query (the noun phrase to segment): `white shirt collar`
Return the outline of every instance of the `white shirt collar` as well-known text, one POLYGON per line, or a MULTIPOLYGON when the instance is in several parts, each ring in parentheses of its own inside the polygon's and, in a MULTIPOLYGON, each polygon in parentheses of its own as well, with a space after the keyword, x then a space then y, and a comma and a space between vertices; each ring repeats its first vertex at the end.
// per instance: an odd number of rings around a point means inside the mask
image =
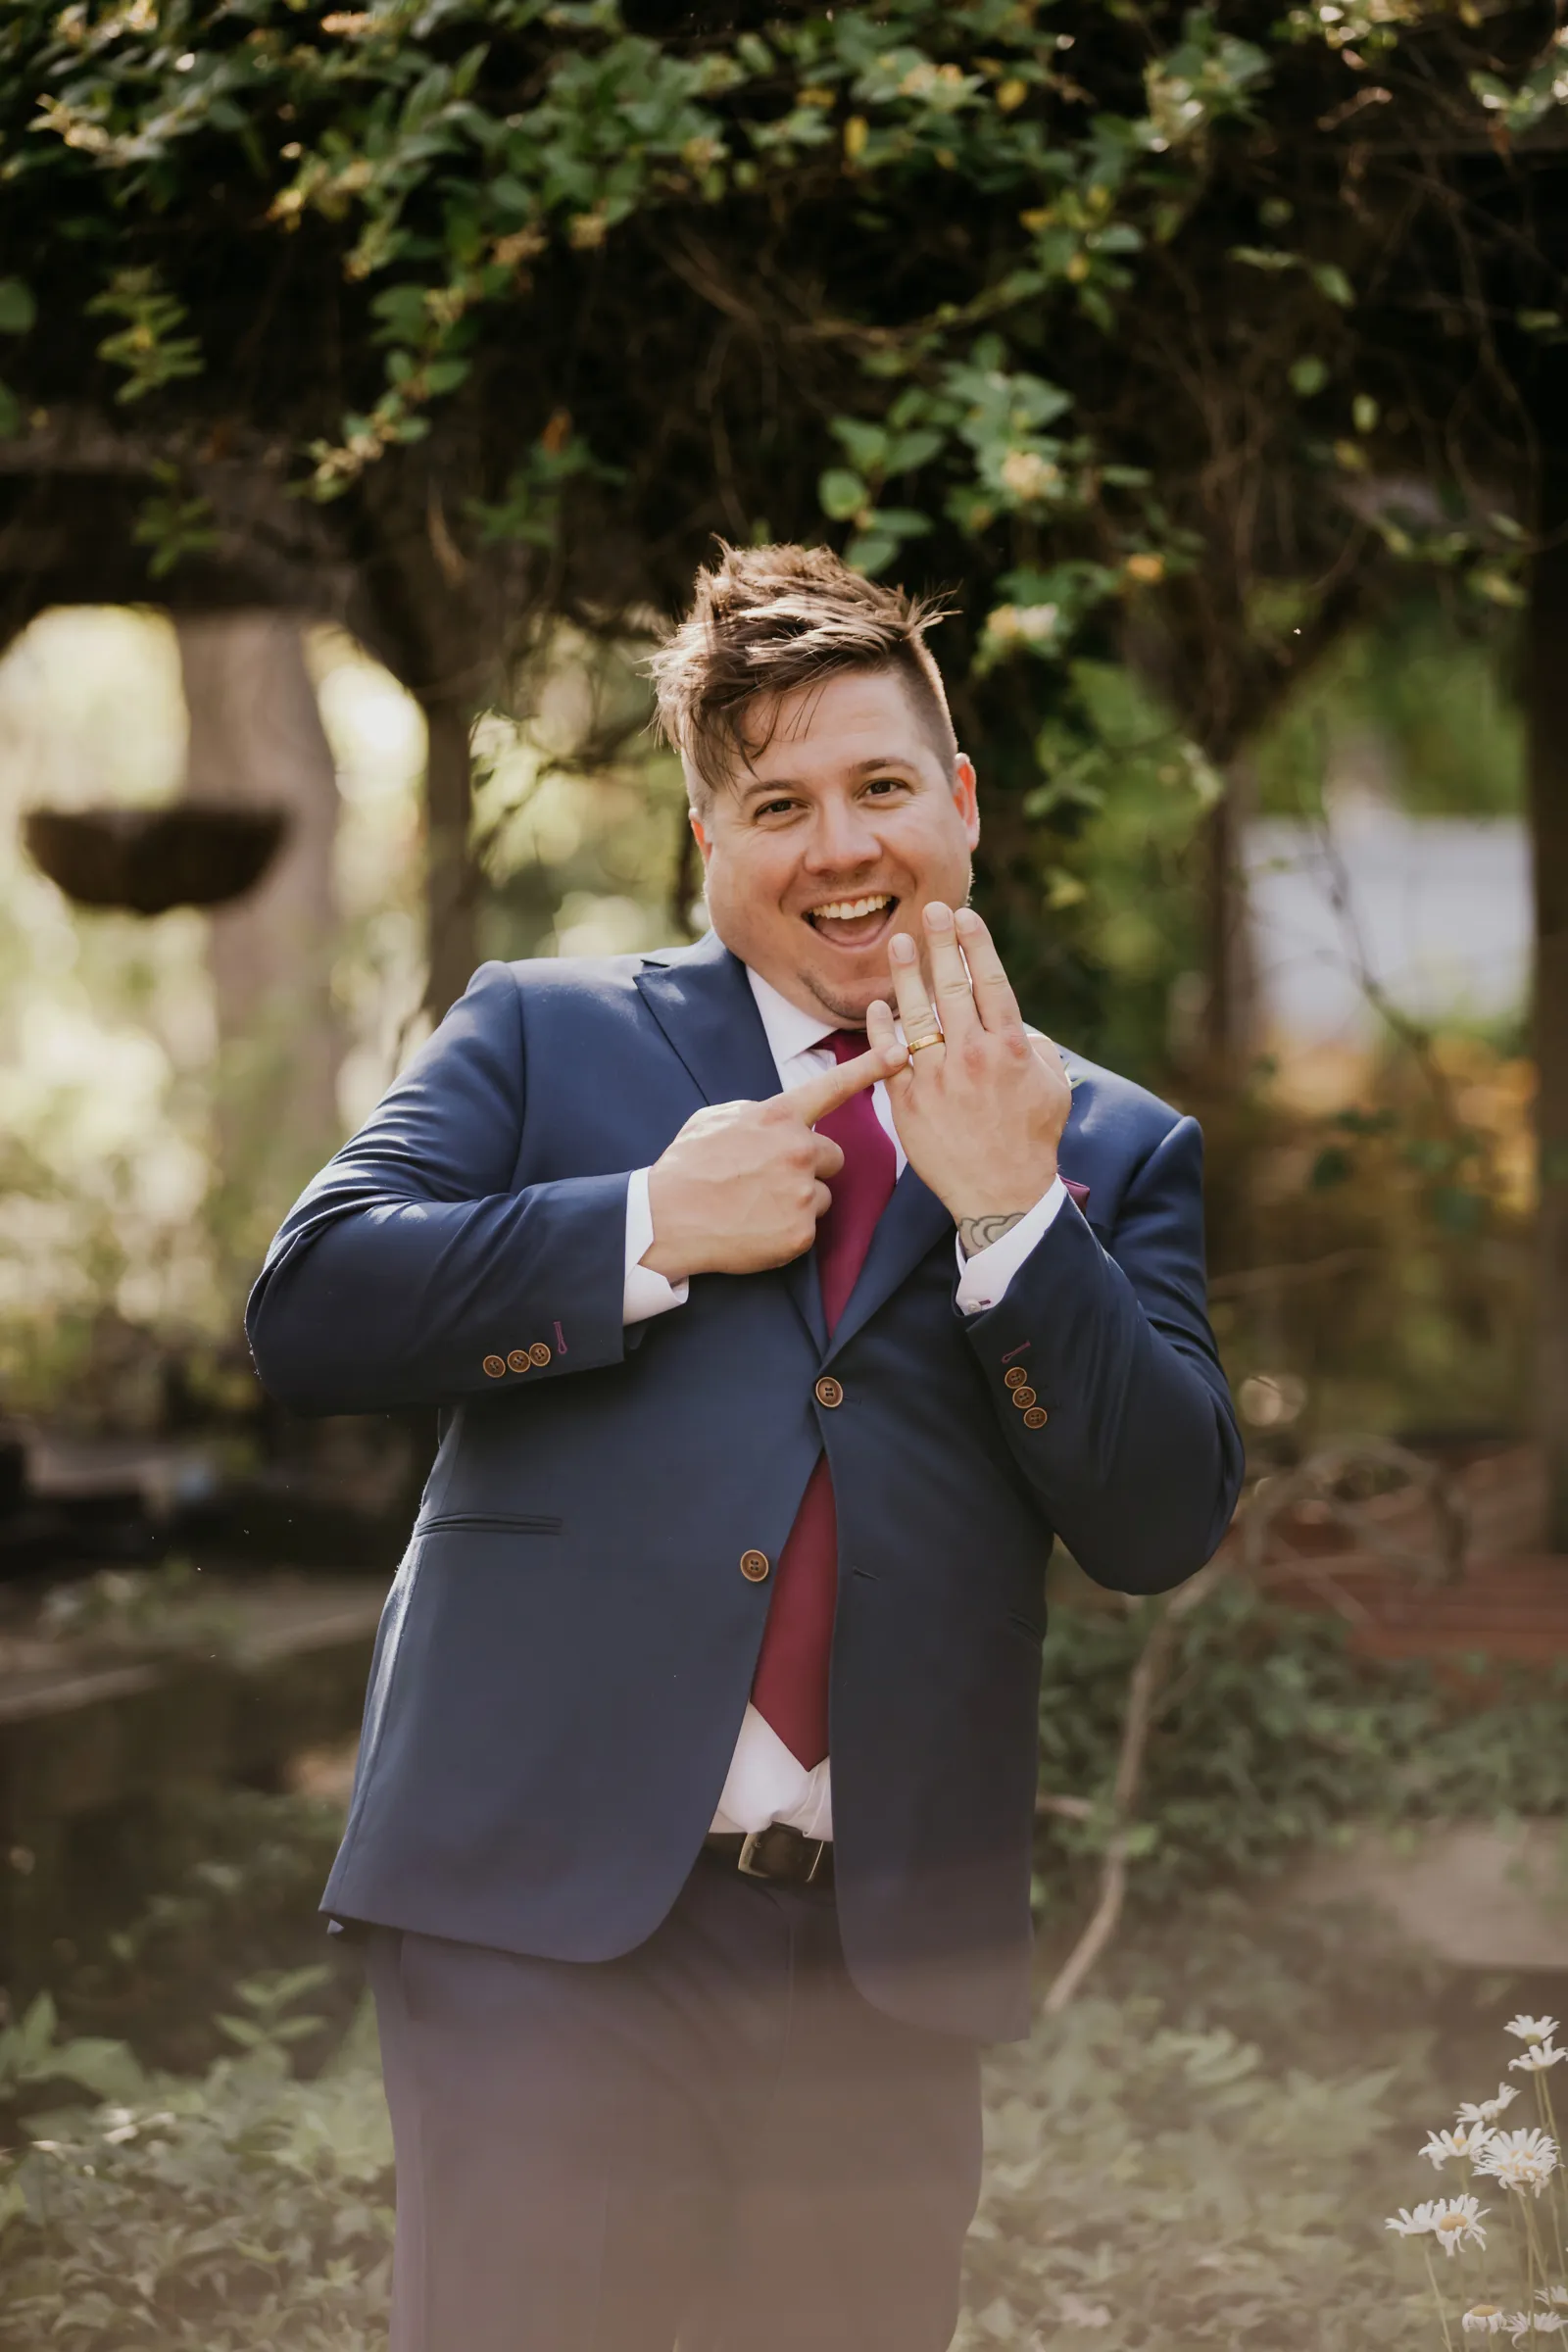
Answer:
POLYGON ((821 1044, 839 1025, 829 1017, 801 1010, 750 966, 745 969, 775 1063, 782 1069, 788 1061, 821 1044))

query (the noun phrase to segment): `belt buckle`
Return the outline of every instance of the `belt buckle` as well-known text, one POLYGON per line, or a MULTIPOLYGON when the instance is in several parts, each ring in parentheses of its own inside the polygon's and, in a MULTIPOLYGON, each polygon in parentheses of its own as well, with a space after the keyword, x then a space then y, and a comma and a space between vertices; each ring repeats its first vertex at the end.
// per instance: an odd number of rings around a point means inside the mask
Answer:
POLYGON ((767 1833, 763 1830, 748 1833, 743 1839, 736 1863, 736 1869, 739 1874, 766 1882, 770 1881, 771 1875, 767 1870, 755 1867, 755 1859, 762 1837, 767 1833))
MULTIPOLYGON (((764 1883, 775 1883, 776 1875, 764 1868, 757 1868, 757 1856, 762 1840, 774 1830, 789 1826, 772 1822, 760 1830, 747 1834, 743 1839, 736 1863, 737 1872, 764 1883)), ((809 1885, 815 1882, 830 1841, 823 1839, 808 1839, 795 1831, 803 1846, 815 1846, 809 1866, 796 1883, 809 1885)))

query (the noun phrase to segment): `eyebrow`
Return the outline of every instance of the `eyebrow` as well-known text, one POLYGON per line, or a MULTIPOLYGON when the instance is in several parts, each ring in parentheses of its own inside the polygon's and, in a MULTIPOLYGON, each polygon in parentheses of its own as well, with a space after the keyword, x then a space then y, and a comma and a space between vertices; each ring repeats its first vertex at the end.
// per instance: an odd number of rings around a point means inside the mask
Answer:
MULTIPOLYGON (((852 763, 849 773, 854 776, 881 773, 896 769, 907 774, 918 774, 916 763, 902 755, 895 754, 868 758, 852 763)), ((800 788, 801 780, 792 776, 768 779, 757 779, 745 786, 739 797, 744 804, 755 798, 800 788)))

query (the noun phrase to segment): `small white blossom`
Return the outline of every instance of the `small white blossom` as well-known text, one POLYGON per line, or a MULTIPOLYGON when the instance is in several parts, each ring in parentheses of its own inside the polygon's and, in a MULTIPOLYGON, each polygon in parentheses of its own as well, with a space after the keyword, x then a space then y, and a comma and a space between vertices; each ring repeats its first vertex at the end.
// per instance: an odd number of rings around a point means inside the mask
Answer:
POLYGON ((1442 2131, 1431 2133, 1419 2153, 1441 2171, 1451 2157, 1474 2163, 1490 2142, 1492 2135, 1491 2129, 1476 2123, 1468 2128, 1442 2131))
POLYGON ((1477 2172, 1496 2178, 1501 2184, 1522 2194, 1529 2187, 1539 2196, 1557 2165, 1558 2153, 1555 2141, 1539 2127, 1493 2133, 1485 2151, 1477 2161, 1477 2172))
POLYGON ((1498 2333, 1507 2323, 1501 2307, 1494 2304, 1477 2304, 1462 2315, 1461 2326, 1464 2332, 1471 2334, 1498 2333))
POLYGON ((1506 2024, 1504 2031, 1525 2042, 1548 2041, 1559 2028, 1556 2018, 1533 2018, 1521 2013, 1506 2024))
POLYGON ((1026 502, 1037 502, 1045 498, 1061 480, 1060 467, 1037 452, 1024 449, 1013 448, 1008 450, 999 468, 1000 480, 1012 495, 1026 502))
POLYGON ((1539 2334, 1560 2333, 1568 2328, 1568 2320, 1560 2313, 1552 2311, 1544 2311, 1535 2314, 1533 2322, 1534 2331, 1539 2334))
POLYGON ((1509 2062, 1510 2071, 1533 2073, 1545 2071, 1568 2057, 1568 2052, 1558 2048, 1549 2040, 1533 2043, 1518 2056, 1509 2062))
POLYGON ((1059 608, 1055 604, 1044 603, 1022 607, 1008 603, 998 607, 988 614, 986 628, 992 639, 1001 644, 1023 643, 1046 646, 1057 636, 1060 617, 1059 608))
POLYGON ((1568 2305, 1568 2286, 1558 2284, 1537 2289, 1537 2299, 1549 2305, 1560 2306, 1568 2305))
POLYGON ((1484 2247, 1486 2236, 1479 2218, 1488 2209, 1480 2207, 1473 2194, 1422 2202, 1412 2211, 1401 2208, 1397 2217, 1387 2219, 1386 2228, 1402 2236, 1434 2234, 1450 2258, 1460 2245, 1473 2242, 1484 2247))
POLYGON ((1458 2124, 1494 2124, 1520 2094, 1518 2086, 1499 2084, 1495 2097, 1482 2102, 1461 2104, 1457 2112, 1458 2124))

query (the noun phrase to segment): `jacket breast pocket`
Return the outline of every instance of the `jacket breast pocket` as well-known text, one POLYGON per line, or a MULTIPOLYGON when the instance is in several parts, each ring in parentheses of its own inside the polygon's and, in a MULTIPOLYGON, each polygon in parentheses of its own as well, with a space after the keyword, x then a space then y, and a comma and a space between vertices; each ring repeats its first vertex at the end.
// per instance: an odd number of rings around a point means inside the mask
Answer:
POLYGON ((525 1534, 544 1536, 560 1536, 564 1530, 564 1521, 560 1515, 447 1512, 433 1516, 419 1524, 415 1531, 416 1541, 431 1534, 459 1531, 475 1533, 525 1534))

